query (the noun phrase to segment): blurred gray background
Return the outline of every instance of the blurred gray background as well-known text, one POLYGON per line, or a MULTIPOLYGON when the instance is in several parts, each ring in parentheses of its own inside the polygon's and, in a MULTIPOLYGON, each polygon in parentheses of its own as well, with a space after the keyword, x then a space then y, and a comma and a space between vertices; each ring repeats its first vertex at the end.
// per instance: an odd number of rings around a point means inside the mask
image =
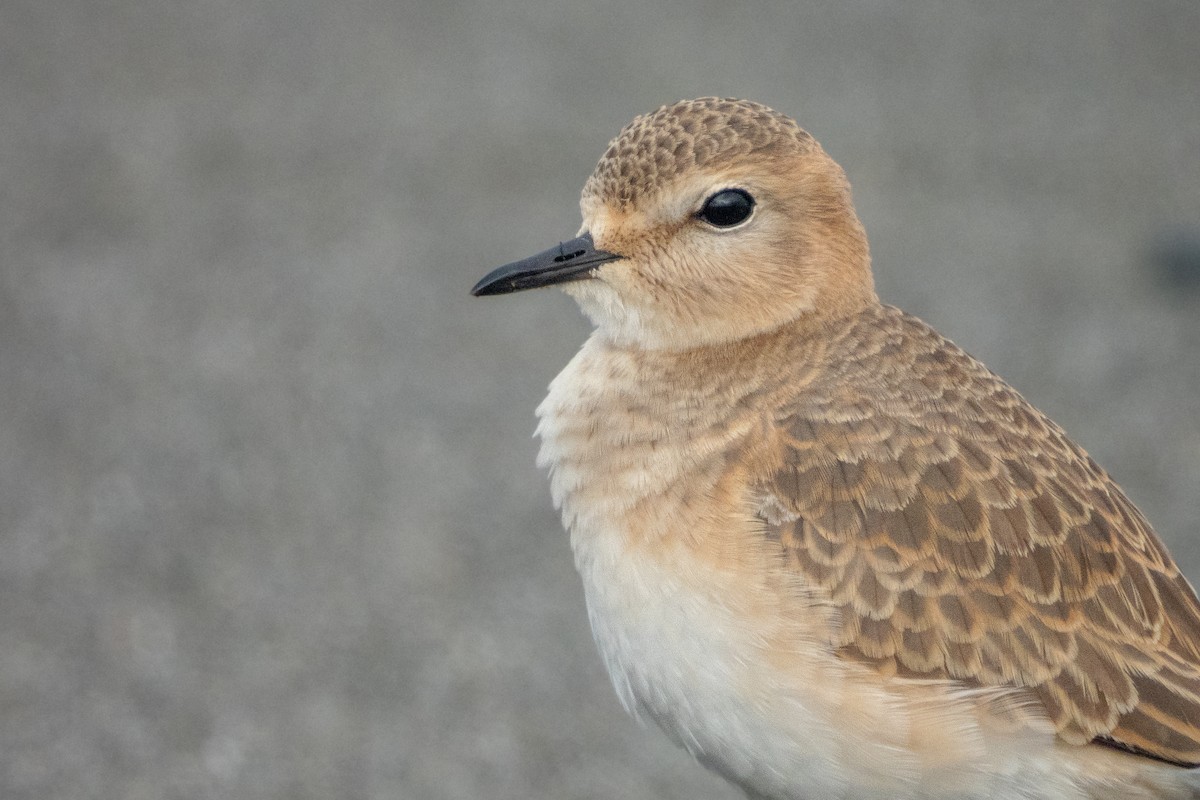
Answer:
POLYGON ((0 20, 0 797, 15 798, 702 798, 731 800, 734 792, 621 712, 593 649, 568 545, 534 461, 533 407, 588 331, 572 303, 554 290, 478 301, 467 290, 486 270, 574 235, 578 191, 607 142, 633 115, 681 98, 715 93, 759 99, 797 117, 848 170, 871 238, 881 295, 930 321, 1009 379, 1107 466, 1148 514, 1193 580, 1200 577, 1200 295, 1194 276, 1200 206, 1200 3, 1184 2, 715 2, 511 2, 3 0, 0 20))

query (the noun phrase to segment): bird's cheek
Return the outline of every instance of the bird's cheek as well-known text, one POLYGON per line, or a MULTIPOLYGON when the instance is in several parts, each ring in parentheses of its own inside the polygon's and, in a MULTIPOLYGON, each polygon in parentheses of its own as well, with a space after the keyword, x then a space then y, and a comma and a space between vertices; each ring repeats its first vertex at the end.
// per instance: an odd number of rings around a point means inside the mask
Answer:
POLYGON ((598 327, 604 327, 625 316, 626 303, 623 297, 622 280, 609 269, 609 265, 605 265, 589 279, 563 284, 562 290, 574 299, 587 317, 598 327))

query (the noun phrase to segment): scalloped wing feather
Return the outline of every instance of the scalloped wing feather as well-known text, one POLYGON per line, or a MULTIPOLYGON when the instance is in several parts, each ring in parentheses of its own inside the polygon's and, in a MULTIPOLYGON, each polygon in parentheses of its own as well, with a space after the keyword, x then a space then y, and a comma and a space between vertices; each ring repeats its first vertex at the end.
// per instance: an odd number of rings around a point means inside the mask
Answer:
POLYGON ((1040 700, 1064 741, 1080 744, 1096 740, 1179 764, 1200 765, 1200 602, 1143 516, 1099 466, 1054 424, 984 366, 915 318, 886 307, 848 330, 831 349, 833 375, 786 404, 775 422, 782 434, 776 468, 761 490, 767 532, 781 542, 792 567, 829 592, 842 617, 836 645, 845 656, 875 663, 882 671, 915 677, 953 678, 975 686, 1027 686, 1040 700))

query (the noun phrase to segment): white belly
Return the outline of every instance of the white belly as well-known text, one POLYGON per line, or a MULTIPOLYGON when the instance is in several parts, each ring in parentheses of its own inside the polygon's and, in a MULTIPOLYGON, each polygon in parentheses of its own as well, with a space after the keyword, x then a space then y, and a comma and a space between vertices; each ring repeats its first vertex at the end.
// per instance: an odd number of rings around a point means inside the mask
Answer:
MULTIPOLYGON (((859 762, 875 749, 873 762, 897 777, 911 771, 895 741, 858 742, 829 735, 835 730, 836 700, 845 677, 815 641, 804 657, 787 658, 787 675, 768 663, 771 634, 760 619, 747 620, 736 604, 737 586, 710 584, 711 591, 699 591, 677 573, 645 559, 610 560, 595 547, 577 547, 593 634, 619 697, 631 714, 654 721, 677 743, 735 783, 767 797, 873 797, 863 791, 867 771, 852 778, 842 766, 859 762), (809 686, 807 693, 793 691, 789 686, 809 686), (794 787, 806 787, 802 795, 794 787)), ((891 784, 878 797, 900 797, 891 784)), ((826 613, 813 606, 814 618, 826 613)))

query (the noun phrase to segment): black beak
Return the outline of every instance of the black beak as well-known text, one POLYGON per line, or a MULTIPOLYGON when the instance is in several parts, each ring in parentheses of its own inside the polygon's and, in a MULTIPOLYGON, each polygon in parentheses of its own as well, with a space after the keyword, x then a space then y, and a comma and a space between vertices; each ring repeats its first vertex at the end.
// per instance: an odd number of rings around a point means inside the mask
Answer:
POLYGON ((593 270, 602 264, 622 258, 618 255, 596 249, 589 233, 527 258, 495 269, 476 284, 470 292, 475 296, 498 295, 587 278, 593 270))

